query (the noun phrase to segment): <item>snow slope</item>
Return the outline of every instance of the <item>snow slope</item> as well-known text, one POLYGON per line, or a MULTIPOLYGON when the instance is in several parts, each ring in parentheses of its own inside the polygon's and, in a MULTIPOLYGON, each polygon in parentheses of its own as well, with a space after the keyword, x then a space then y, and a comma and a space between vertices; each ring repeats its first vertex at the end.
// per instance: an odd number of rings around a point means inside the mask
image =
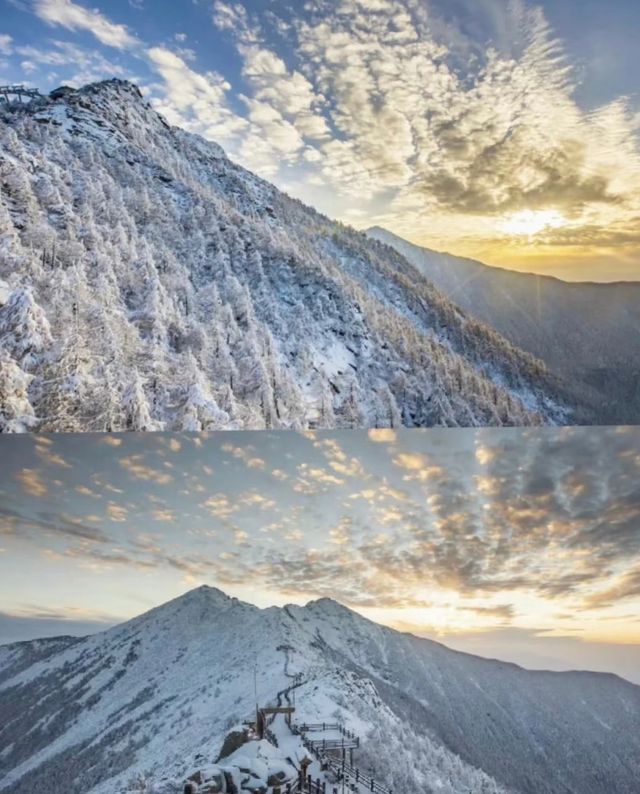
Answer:
POLYGON ((568 283, 555 278, 511 271, 417 246, 380 227, 373 227, 366 232, 370 237, 392 247, 409 261, 446 296, 481 322, 489 325, 516 345, 544 361, 552 371, 563 377, 592 404, 596 421, 605 424, 640 423, 640 283, 568 283))
POLYGON ((398 794, 418 792, 564 794, 633 794, 640 774, 640 688, 614 676, 591 673, 529 672, 517 666, 451 651, 442 645, 376 625, 325 598, 306 605, 261 610, 204 586, 117 627, 87 638, 40 641, 0 647, 0 791, 28 794, 78 792, 109 794, 134 790, 139 781, 181 781, 203 761, 215 762, 226 735, 255 713, 254 675, 260 704, 274 703, 278 692, 294 683, 297 722, 339 722, 362 737, 355 763, 398 794))
POLYGON ((0 299, 0 429, 57 431, 246 428, 539 424, 579 421, 575 400, 541 363, 458 309, 398 254, 315 212, 228 160, 219 146, 167 125, 130 83, 112 80, 78 89, 60 89, 28 106, 0 110, 0 280, 5 282, 0 299))

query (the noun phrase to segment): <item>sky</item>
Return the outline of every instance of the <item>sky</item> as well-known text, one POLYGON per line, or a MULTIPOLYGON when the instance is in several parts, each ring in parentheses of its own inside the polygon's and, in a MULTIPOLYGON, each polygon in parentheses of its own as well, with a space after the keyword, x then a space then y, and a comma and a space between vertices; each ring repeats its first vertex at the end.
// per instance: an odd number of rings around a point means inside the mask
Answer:
POLYGON ((4 436, 0 461, 0 643, 49 635, 90 633, 130 618, 204 583, 262 607, 331 597, 375 621, 465 650, 538 668, 610 670, 640 683, 640 427, 588 428, 382 430, 319 432, 224 432, 213 434, 77 434, 4 436))
POLYGON ((361 228, 378 224, 419 244, 511 268, 554 275, 569 280, 640 280, 640 103, 636 32, 640 27, 640 5, 634 0, 547 0, 536 5, 526 0, 202 0, 93 0, 89 5, 73 0, 0 0, 0 82, 24 82, 48 91, 62 83, 76 85, 113 76, 135 80, 148 98, 169 121, 220 143, 235 160, 327 214, 361 228))

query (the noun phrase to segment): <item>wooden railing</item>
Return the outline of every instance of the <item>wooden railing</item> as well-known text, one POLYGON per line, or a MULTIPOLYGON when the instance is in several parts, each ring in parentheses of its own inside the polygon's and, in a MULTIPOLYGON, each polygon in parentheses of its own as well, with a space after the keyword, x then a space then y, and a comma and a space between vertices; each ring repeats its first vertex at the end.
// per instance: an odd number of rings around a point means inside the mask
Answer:
POLYGON ((373 794, 394 794, 391 790, 380 784, 372 778, 361 773, 359 769, 351 766, 344 761, 340 761, 332 759, 328 759, 328 764, 338 775, 342 775, 345 779, 354 782, 362 788, 367 791, 373 792, 373 794))
POLYGON ((34 89, 28 88, 23 85, 6 85, 4 86, 0 86, 0 99, 4 99, 8 104, 10 101, 9 96, 17 96, 22 103, 22 96, 32 99, 42 97, 38 89, 34 89))
POLYGON ((359 748, 359 737, 352 737, 354 738, 332 739, 325 739, 307 740, 308 744, 316 751, 324 751, 346 749, 355 749, 359 748))
POLYGON ((280 787, 274 787, 273 794, 328 794, 327 789, 327 783, 319 780, 314 780, 309 776, 303 780, 299 778, 294 781, 289 782, 280 787))
POLYGON ((316 723, 312 724, 306 723, 302 723, 297 726, 301 732, 316 732, 328 730, 338 730, 344 733, 344 726, 340 723, 316 723))

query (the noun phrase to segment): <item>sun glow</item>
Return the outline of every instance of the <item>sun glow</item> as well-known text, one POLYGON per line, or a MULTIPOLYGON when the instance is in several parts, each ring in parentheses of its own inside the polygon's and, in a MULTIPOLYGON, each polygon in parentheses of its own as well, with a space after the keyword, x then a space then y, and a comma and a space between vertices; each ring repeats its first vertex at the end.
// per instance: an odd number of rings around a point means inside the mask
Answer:
POLYGON ((516 236, 533 236, 544 230, 552 228, 558 228, 566 225, 567 221, 562 214, 555 210, 525 210, 510 214, 503 219, 499 225, 499 229, 508 234, 516 236))

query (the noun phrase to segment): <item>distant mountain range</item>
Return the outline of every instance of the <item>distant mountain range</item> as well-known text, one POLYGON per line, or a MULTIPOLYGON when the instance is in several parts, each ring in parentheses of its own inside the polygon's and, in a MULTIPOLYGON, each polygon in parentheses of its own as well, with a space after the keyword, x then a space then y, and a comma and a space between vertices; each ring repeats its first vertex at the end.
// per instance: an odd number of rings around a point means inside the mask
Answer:
POLYGON ((516 272, 416 246, 380 227, 373 227, 366 233, 372 238, 392 247, 409 261, 439 290, 460 307, 501 334, 516 346, 529 352, 546 363, 550 370, 569 383, 577 396, 591 403, 596 423, 635 424, 640 421, 640 283, 570 283, 551 277, 516 272))
POLYGON ((543 363, 445 296, 397 252, 308 208, 227 159, 220 146, 166 124, 131 83, 111 80, 77 89, 62 88, 35 102, 0 109, 0 431, 45 431, 335 427, 550 424, 577 423, 595 420, 607 407, 590 404, 573 384, 548 371, 543 363))
POLYGON ((262 610, 204 586, 117 627, 83 639, 63 638, 0 646, 0 791, 16 794, 115 794, 133 790, 180 792, 170 781, 179 781, 203 759, 215 762, 227 735, 255 713, 256 692, 260 705, 274 701, 277 692, 295 684, 296 721, 306 722, 339 721, 362 737, 356 763, 395 793, 502 794, 637 794, 640 775, 640 688, 613 675, 583 672, 530 672, 515 665, 455 652, 440 644, 376 625, 331 600, 262 610), (153 788, 153 781, 164 781, 164 788, 153 788), (141 777, 151 787, 140 789, 141 777))

